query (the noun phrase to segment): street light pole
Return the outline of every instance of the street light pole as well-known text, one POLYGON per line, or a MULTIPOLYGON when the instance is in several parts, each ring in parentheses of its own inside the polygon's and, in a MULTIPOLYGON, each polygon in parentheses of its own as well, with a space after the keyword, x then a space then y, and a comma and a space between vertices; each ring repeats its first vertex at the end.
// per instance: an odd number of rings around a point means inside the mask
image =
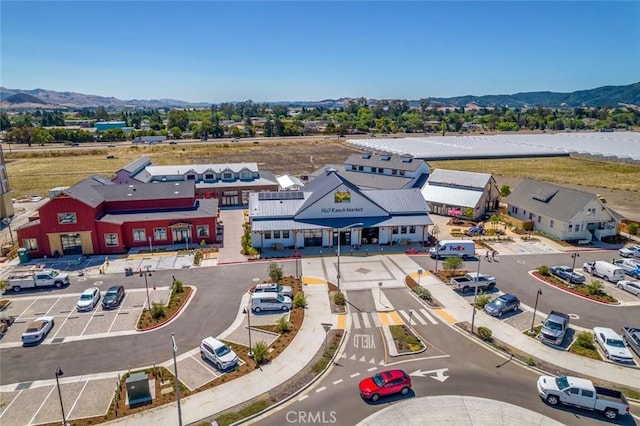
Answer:
POLYGON ((15 244, 15 243, 12 232, 11 227, 12 218, 10 217, 6 217, 1 221, 7 225, 10 235, 12 246, 16 245, 15 244))
POLYGON ((578 254, 580 253, 574 253, 570 256, 573 258, 572 271, 572 273, 575 269, 576 258, 581 256, 578 254))
POLYGON ((537 309, 538 300, 540 295, 542 295, 542 293, 541 289, 538 289, 535 302, 534 309, 533 317, 530 332, 530 334, 533 334, 534 325, 537 309))
POLYGON ((62 399, 60 386, 59 381, 59 377, 63 375, 63 371, 58 367, 55 373, 57 389, 58 391, 60 404, 62 415, 62 426, 66 426, 66 420, 63 403, 62 399))
POLYGON ((480 275, 481 258, 479 256, 478 258, 478 264, 477 273, 474 291, 473 309, 471 327, 471 333, 474 334, 474 326, 476 311, 476 306, 478 287, 478 282, 480 275))
POLYGON ((177 350, 177 346, 175 340, 174 334, 172 331, 171 336, 173 352, 174 369, 175 377, 175 381, 174 385, 177 405, 179 426, 182 426, 181 406, 180 401, 179 384, 177 364, 176 354, 177 350))
POLYGON ((148 279, 147 276, 152 276, 152 275, 149 269, 150 267, 148 264, 143 272, 142 268, 140 271, 140 276, 144 275, 146 292, 147 300, 147 309, 149 310, 151 309, 149 291, 148 283, 148 279))
POLYGON ((340 292, 340 284, 341 276, 340 265, 341 233, 344 230, 354 227, 359 226, 363 226, 363 222, 357 222, 338 229, 338 233, 337 256, 337 282, 338 292, 340 292))

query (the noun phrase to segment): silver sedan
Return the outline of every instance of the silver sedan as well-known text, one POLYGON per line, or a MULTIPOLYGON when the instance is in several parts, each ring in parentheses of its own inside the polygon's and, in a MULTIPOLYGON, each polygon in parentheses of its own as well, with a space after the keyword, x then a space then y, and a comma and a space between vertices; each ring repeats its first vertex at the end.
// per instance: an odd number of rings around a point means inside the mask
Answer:
POLYGON ((617 286, 619 289, 627 291, 637 296, 640 296, 640 282, 636 281, 626 280, 622 280, 617 283, 617 286))

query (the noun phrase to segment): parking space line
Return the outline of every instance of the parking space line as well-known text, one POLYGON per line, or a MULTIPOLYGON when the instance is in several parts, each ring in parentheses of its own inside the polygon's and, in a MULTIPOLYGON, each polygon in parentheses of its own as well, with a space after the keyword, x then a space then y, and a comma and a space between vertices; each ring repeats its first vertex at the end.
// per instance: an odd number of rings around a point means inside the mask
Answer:
POLYGON ((74 312, 74 310, 71 310, 62 323, 62 324, 59 325, 57 330, 56 332, 51 339, 51 340, 55 340, 57 337, 57 336, 62 329, 64 325, 68 320, 74 312))
POLYGON ((61 297, 58 297, 56 301, 54 302, 53 303, 49 309, 44 315, 49 315, 49 314, 53 309, 57 303, 61 300, 61 297))
POLYGON ((125 300, 127 296, 127 294, 125 294, 115 315, 114 314, 114 318, 107 332, 110 333, 116 321, 122 310, 124 303, 125 300))
POLYGON ((0 414, 0 418, 8 411, 11 406, 16 401, 23 391, 24 390, 19 390, 18 393, 12 400, 5 408, 3 412, 0 414))
POLYGON ((74 409, 77 404, 77 403, 81 396, 89 381, 90 380, 86 380, 83 386, 75 400, 70 410, 69 411, 69 415, 70 417, 74 409))
POLYGON ((196 362, 203 366, 203 367, 213 375, 213 378, 210 380, 213 380, 225 374, 225 373, 219 371, 216 367, 213 367, 213 372, 210 367, 211 367, 207 362, 200 357, 197 357, 192 354, 190 357, 196 362))
POLYGON ((96 306, 92 312, 91 317, 86 324, 83 330, 80 334, 82 337, 89 326, 91 322, 98 312, 97 309, 97 307, 96 306))
POLYGON ((37 409, 32 417, 27 424, 31 425, 36 417, 47 401, 51 395, 55 388, 55 386, 51 386, 51 388, 49 392, 45 398, 43 398, 43 400, 37 409))
POLYGON ((17 319, 18 319, 23 316, 21 315, 28 310, 31 306, 37 302, 38 298, 36 297, 33 301, 33 302, 23 309, 23 310, 20 314, 17 319))

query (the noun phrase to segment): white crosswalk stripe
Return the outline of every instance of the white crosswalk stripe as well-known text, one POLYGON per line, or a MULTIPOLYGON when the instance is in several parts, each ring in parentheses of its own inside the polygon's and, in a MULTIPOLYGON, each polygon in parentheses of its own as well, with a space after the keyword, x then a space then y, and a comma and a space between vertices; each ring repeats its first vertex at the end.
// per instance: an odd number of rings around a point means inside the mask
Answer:
MULTIPOLYGON (((377 312, 355 312, 350 314, 352 328, 358 330, 362 329, 379 328, 382 326, 377 312)), ((426 309, 421 309, 417 310, 398 310, 397 313, 401 316, 405 323, 413 325, 421 324, 422 325, 437 325, 438 323, 431 314, 430 315, 426 309)))
POLYGON ((426 311, 427 310, 423 308, 419 310, 431 323, 435 325, 438 324, 436 320, 426 311))
POLYGON ((362 317, 363 327, 366 328, 371 328, 371 323, 369 319, 369 316, 365 314, 364 313, 362 317))
POLYGON ((358 329, 362 328, 361 327, 359 317, 357 313, 353 313, 352 316, 353 328, 358 329))

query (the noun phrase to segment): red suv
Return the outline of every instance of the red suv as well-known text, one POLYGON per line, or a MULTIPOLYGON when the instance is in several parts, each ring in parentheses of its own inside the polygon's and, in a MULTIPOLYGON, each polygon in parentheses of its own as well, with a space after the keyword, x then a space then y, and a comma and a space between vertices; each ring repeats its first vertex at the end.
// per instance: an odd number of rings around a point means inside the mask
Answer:
POLYGON ((372 377, 362 380, 359 385, 360 393, 362 398, 376 402, 380 397, 398 393, 403 395, 407 395, 411 389, 411 378, 402 370, 390 370, 388 371, 384 371, 372 377))

